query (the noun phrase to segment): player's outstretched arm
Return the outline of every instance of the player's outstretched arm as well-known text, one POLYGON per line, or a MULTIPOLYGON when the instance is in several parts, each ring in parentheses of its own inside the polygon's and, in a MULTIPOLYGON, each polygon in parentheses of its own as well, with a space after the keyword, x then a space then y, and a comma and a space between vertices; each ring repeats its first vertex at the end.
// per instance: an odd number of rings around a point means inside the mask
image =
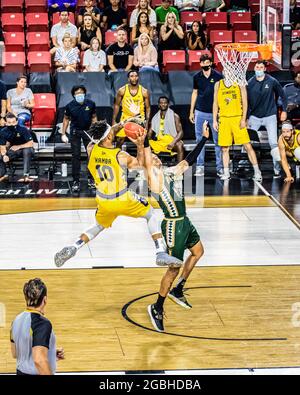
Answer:
POLYGON ((145 167, 146 169, 147 177, 150 190, 154 193, 160 193, 163 185, 163 176, 162 171, 154 166, 153 165, 153 159, 151 149, 149 145, 149 142, 146 137, 144 147, 145 167))
POLYGON ((286 178, 283 180, 286 182, 294 182, 294 179, 291 174, 287 158, 285 147, 281 137, 280 137, 278 142, 278 146, 280 154, 281 162, 282 167, 286 175, 286 178))
POLYGON ((125 166, 129 169, 139 169, 144 168, 144 142, 146 134, 146 131, 140 131, 136 139, 131 139, 133 138, 128 137, 137 147, 137 157, 134 157, 123 151, 119 152, 118 156, 118 160, 121 166, 125 166))

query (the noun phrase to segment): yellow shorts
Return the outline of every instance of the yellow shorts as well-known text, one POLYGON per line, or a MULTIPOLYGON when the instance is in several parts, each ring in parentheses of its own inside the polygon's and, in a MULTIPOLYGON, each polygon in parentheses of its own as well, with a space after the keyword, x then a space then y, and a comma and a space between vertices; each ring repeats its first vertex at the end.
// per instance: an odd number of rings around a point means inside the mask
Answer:
POLYGON ((145 198, 137 194, 129 190, 124 194, 117 198, 109 199, 104 199, 96 196, 97 206, 96 217, 96 221, 105 228, 110 227, 114 221, 118 216, 125 216, 137 218, 145 216, 151 208, 149 201, 145 198))
POLYGON ((219 146, 227 147, 233 144, 242 145, 250 142, 249 134, 246 128, 241 129, 240 127, 241 117, 220 117, 219 121, 218 142, 219 146))
POLYGON ((153 140, 149 140, 149 143, 151 147, 155 154, 162 152, 170 153, 170 155, 176 155, 176 152, 174 152, 168 149, 167 146, 173 142, 174 138, 170 135, 160 135, 162 136, 158 136, 158 140, 157 141, 153 140))

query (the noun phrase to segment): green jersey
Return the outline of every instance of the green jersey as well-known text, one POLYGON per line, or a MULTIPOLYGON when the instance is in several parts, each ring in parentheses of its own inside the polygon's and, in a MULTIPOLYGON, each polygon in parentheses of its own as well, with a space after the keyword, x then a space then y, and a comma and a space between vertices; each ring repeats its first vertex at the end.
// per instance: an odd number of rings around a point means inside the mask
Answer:
POLYGON ((164 185, 162 190, 159 195, 158 200, 159 205, 163 212, 166 218, 175 218, 182 217, 186 216, 186 207, 184 194, 183 189, 183 182, 174 180, 174 178, 166 175, 164 175, 164 185))
POLYGON ((155 9, 155 11, 157 18, 157 22, 164 23, 166 18, 166 15, 170 12, 174 12, 176 16, 178 22, 179 20, 179 14, 177 9, 171 6, 166 10, 166 9, 161 6, 155 9))

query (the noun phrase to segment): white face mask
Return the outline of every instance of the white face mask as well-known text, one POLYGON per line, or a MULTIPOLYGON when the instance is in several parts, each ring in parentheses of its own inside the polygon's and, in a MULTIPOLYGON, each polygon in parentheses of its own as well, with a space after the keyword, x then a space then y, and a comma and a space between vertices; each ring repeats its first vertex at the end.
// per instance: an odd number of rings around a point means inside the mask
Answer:
POLYGON ((85 94, 78 94, 76 95, 75 96, 75 100, 79 103, 83 103, 85 99, 85 94))

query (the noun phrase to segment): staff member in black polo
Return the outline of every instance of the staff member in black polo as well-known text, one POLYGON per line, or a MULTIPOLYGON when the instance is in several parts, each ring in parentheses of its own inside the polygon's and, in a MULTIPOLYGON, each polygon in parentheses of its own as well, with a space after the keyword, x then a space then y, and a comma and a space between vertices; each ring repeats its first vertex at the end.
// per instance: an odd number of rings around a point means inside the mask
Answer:
MULTIPOLYGON (((72 155, 72 175, 73 179, 72 192, 80 192, 80 174, 81 144, 81 140, 86 148, 90 141, 90 140, 84 132, 90 129, 91 124, 97 122, 96 105, 93 101, 86 98, 86 88, 81 85, 77 86, 73 86, 71 92, 74 99, 66 106, 64 116, 62 130, 62 141, 68 144, 68 139, 66 135, 66 132, 70 122, 70 131, 72 155)), ((88 176, 88 183, 89 187, 93 187, 92 178, 88 176)))
MULTIPOLYGON (((4 127, 5 125, 5 117, 7 109, 7 93, 6 86, 3 81, 0 80, 0 92, 1 110, 0 123, 0 127, 4 127)), ((1 36, 0 39, 1 41, 1 36)))
POLYGON ((0 132, 0 150, 1 154, 0 159, 0 182, 7 181, 9 177, 7 173, 6 164, 17 158, 23 157, 23 171, 24 177, 18 180, 21 182, 30 182, 31 180, 29 175, 31 160, 34 155, 33 141, 31 133, 26 127, 18 125, 17 117, 12 113, 6 113, 6 126, 0 132))
MULTIPOLYGON (((213 109, 214 89, 215 83, 223 78, 221 74, 213 69, 212 68, 212 60, 211 56, 207 54, 203 54, 200 58, 200 66, 202 70, 194 76, 193 89, 191 100, 190 116, 189 117, 190 121, 195 124, 195 133, 197 142, 199 142, 202 138, 203 123, 207 120, 212 131, 213 139, 215 144, 216 166, 218 176, 222 176, 223 172, 222 153, 221 148, 218 144, 218 133, 213 127, 213 109)), ((195 176, 204 176, 205 152, 205 146, 197 158, 197 164, 195 176)))

